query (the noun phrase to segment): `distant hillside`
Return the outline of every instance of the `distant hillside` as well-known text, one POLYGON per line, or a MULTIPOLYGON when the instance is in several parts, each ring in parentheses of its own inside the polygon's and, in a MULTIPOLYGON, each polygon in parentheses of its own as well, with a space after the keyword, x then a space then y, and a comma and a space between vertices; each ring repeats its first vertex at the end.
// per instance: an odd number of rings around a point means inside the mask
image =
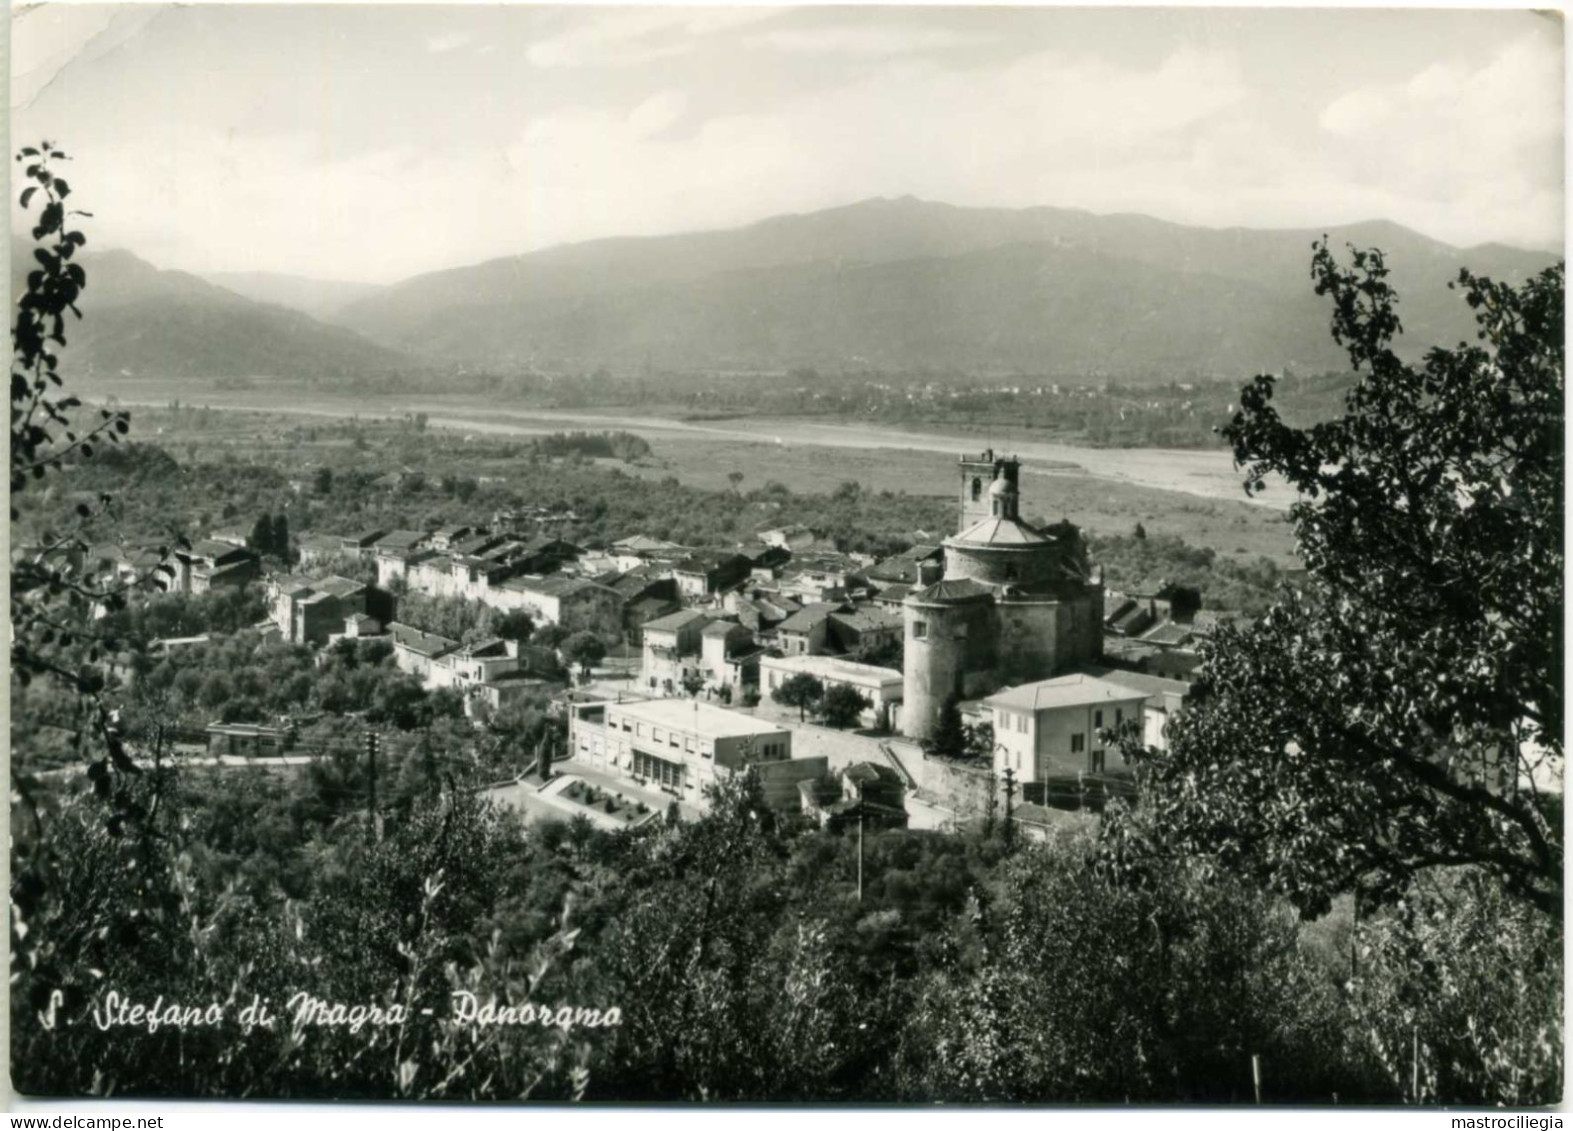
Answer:
MULTIPOLYGON (((1100 215, 1065 209, 966 209, 905 198, 876 200, 806 215, 783 216, 733 230, 575 244, 416 277, 348 304, 337 320, 386 345, 420 353, 502 366, 652 366, 658 369, 813 366, 1022 370, 1052 376, 1159 380, 1180 376, 1231 376, 1258 368, 1340 366, 1344 358, 1327 336, 1328 311, 1310 290, 1310 242, 1321 232, 1193 228, 1136 215, 1100 215)), ((1553 256, 1492 245, 1464 252, 1389 222, 1328 229, 1335 242, 1380 247, 1389 254, 1410 353, 1471 334, 1469 311, 1447 285, 1461 266, 1518 280, 1553 262, 1553 256)))
MULTIPOLYGON (((88 282, 79 304, 84 320, 68 325, 68 351, 63 360, 68 372, 89 377, 114 375, 244 377, 290 376, 333 377, 374 375, 409 368, 412 360, 398 351, 379 346, 342 327, 325 325, 298 311, 254 301, 185 272, 161 270, 125 250, 81 255, 88 282)), ((18 295, 33 264, 31 243, 14 238, 11 245, 12 294, 18 295)))
POLYGON ((249 299, 297 310, 321 321, 330 321, 348 304, 384 289, 379 284, 334 280, 327 280, 269 272, 219 272, 202 276, 208 281, 249 299))

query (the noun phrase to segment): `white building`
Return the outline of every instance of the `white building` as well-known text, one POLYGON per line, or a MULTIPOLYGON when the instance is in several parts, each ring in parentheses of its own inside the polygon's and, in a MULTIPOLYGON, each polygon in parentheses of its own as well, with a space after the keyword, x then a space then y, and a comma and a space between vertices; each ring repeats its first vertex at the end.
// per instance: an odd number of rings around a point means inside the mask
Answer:
POLYGON ((1116 728, 1129 719, 1141 719, 1146 693, 1109 680, 1083 674, 1072 674, 1006 689, 983 700, 995 730, 995 772, 1012 771, 1018 784, 1042 782, 1052 777, 1085 774, 1100 775, 1124 765, 1116 747, 1110 764, 1110 746, 1098 737, 1102 730, 1116 728))
POLYGON ((792 759, 792 732, 766 720, 693 700, 658 699, 629 702, 576 704, 571 710, 569 743, 572 758, 593 768, 612 772, 651 788, 658 788, 685 803, 704 807, 706 787, 751 765, 758 771, 768 804, 787 810, 799 806, 798 782, 823 776, 829 767, 825 757, 792 759))
POLYGON ((760 695, 765 698, 793 676, 806 673, 820 680, 826 689, 839 685, 851 686, 870 701, 871 706, 862 713, 860 720, 863 725, 887 730, 893 722, 894 708, 902 702, 904 677, 901 671, 823 655, 795 655, 780 657, 765 657, 760 660, 760 695))

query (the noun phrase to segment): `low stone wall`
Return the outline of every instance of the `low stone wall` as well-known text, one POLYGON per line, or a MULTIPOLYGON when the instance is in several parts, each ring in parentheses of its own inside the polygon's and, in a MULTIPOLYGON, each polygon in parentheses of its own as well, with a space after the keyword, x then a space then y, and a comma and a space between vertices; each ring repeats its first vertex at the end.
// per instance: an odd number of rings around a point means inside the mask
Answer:
POLYGON ((954 812, 959 823, 985 819, 991 789, 1000 788, 992 779, 988 769, 929 757, 918 747, 904 744, 893 749, 917 784, 917 794, 920 799, 954 812))

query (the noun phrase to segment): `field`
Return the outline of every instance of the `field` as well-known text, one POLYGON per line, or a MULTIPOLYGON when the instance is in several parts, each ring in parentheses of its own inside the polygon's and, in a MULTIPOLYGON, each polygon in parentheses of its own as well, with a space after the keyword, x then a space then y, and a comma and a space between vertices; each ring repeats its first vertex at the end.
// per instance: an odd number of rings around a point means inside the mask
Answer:
POLYGON ((624 472, 715 490, 732 490, 731 474, 740 472, 745 492, 775 480, 797 492, 824 493, 851 479, 867 491, 950 497, 956 490, 956 456, 989 445, 1023 459, 1023 511, 1028 517, 1071 520, 1093 535, 1129 534, 1139 522, 1149 534, 1173 534, 1222 554, 1249 560, 1263 555, 1286 567, 1295 564, 1291 533, 1281 509, 1289 500, 1281 490, 1263 502, 1246 502, 1228 452, 1080 448, 1039 440, 1019 428, 1011 434, 913 432, 862 425, 829 425, 765 418, 694 421, 665 417, 633 417, 616 408, 572 413, 497 409, 468 398, 349 398, 272 385, 220 392, 207 383, 116 381, 113 390, 120 403, 133 409, 133 438, 161 443, 179 458, 210 457, 212 447, 286 466, 311 466, 315 446, 321 458, 347 444, 342 434, 301 441, 299 429, 313 419, 379 421, 426 414, 431 442, 468 473, 506 478, 507 465, 478 466, 465 459, 465 439, 539 436, 557 431, 623 429, 642 435, 651 445, 652 456, 633 465, 617 464, 624 472), (171 414, 152 405, 207 405, 220 412, 171 414))

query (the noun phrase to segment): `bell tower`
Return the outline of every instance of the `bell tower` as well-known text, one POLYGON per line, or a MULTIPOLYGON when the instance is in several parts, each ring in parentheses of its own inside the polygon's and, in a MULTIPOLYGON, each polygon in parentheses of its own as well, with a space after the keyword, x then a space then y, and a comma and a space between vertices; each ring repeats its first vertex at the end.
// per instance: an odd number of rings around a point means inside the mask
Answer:
POLYGON ((1010 456, 997 456, 993 449, 986 449, 979 455, 963 455, 959 461, 961 498, 960 517, 957 533, 961 533, 996 512, 995 502, 990 492, 995 481, 1001 479, 1009 483, 1012 493, 1018 490, 1019 460, 1010 456))

